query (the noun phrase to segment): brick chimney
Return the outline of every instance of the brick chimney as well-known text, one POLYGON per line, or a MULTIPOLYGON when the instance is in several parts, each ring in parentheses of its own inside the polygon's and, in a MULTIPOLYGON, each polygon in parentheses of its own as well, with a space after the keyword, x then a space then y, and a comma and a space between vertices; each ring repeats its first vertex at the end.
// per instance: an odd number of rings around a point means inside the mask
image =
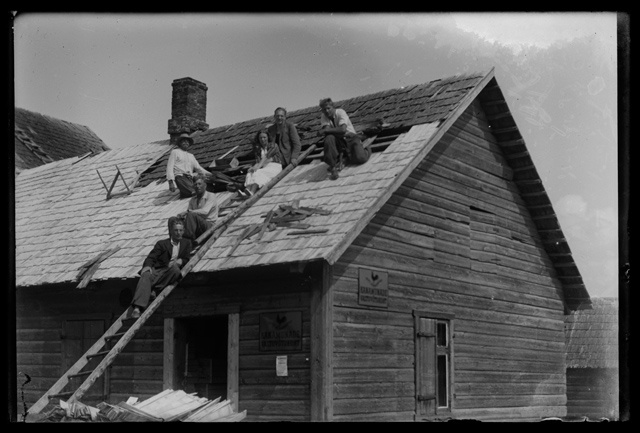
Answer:
POLYGON ((171 119, 168 122, 168 131, 171 140, 171 144, 175 144, 177 137, 182 133, 186 132, 190 134, 198 130, 204 131, 208 129, 209 125, 205 122, 206 118, 206 93, 208 89, 206 84, 189 77, 174 80, 172 84, 173 89, 172 94, 171 119))

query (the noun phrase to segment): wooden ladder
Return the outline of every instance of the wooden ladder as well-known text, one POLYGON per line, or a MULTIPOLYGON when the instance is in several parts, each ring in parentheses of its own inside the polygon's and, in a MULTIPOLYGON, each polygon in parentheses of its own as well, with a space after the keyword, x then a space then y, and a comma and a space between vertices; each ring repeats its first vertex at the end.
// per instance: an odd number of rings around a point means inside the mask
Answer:
MULTIPOLYGON (((124 332, 119 332, 125 323, 131 321, 128 307, 121 315, 109 328, 67 372, 33 405, 29 408, 28 413, 36 414, 46 407, 51 399, 68 397, 67 402, 79 401, 94 383, 100 377, 149 318, 178 285, 179 281, 164 288, 143 312, 137 320, 124 332), (64 388, 70 383, 71 379, 87 376, 85 380, 75 391, 63 392, 64 388), (92 360, 99 357, 103 357, 100 363, 92 370, 82 370, 92 360), (111 349, 104 349, 106 345, 111 344, 117 340, 111 349)), ((188 274, 201 259, 212 245, 225 231, 229 225, 299 164, 315 149, 317 145, 313 144, 304 151, 294 163, 288 166, 261 188, 252 196, 241 203, 235 210, 224 217, 197 239, 198 245, 194 254, 181 271, 182 278, 188 274)))

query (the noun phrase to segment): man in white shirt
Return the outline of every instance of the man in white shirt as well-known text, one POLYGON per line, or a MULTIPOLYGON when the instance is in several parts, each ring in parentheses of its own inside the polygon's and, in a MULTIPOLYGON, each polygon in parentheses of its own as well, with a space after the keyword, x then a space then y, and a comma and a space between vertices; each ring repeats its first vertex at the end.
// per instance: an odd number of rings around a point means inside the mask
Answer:
POLYGON ((319 103, 322 113, 320 122, 321 126, 318 135, 325 137, 323 142, 324 162, 327 163, 330 174, 330 179, 334 180, 338 178, 338 173, 342 167, 342 153, 346 154, 350 164, 362 164, 368 161, 371 154, 371 149, 363 147, 362 143, 353 126, 346 112, 340 108, 335 108, 333 101, 329 98, 323 98, 319 103))
POLYGON ((204 176, 199 174, 194 177, 195 196, 190 199, 187 210, 177 215, 184 223, 184 232, 183 237, 192 241, 196 245, 196 239, 202 235, 207 230, 215 224, 218 216, 218 205, 216 196, 213 192, 207 191, 207 184, 204 176))
POLYGON ((212 175, 199 164, 194 155, 188 151, 193 144, 194 140, 188 133, 182 133, 179 137, 177 143, 178 147, 172 150, 168 159, 166 177, 168 180, 170 192, 174 192, 178 188, 180 192, 180 198, 187 198, 194 195, 193 177, 195 173, 200 173, 208 177, 212 175))

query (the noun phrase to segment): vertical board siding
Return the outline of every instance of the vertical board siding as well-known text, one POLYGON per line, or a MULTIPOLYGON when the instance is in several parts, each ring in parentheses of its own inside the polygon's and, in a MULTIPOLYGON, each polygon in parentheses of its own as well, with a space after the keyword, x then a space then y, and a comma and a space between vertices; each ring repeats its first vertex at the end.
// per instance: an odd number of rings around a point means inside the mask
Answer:
POLYGON ((336 420, 413 420, 415 406, 414 337, 413 309, 455 314, 453 410, 446 417, 492 420, 533 420, 566 414, 566 381, 564 373, 564 320, 560 284, 512 178, 512 174, 478 104, 473 103, 382 208, 334 266, 334 412, 336 420), (358 305, 358 271, 360 267, 388 271, 389 296, 387 309, 358 305))

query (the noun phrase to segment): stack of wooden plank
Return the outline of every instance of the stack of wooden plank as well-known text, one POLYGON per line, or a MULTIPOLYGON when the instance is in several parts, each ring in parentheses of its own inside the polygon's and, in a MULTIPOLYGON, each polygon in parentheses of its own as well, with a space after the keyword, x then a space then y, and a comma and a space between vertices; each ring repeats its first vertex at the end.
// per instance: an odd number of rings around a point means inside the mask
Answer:
POLYGON ((234 412, 233 408, 229 400, 220 401, 220 397, 211 401, 203 397, 197 397, 195 393, 189 394, 181 390, 176 390, 168 389, 141 402, 131 404, 132 409, 134 410, 165 421, 202 422, 235 422, 240 421, 246 417, 246 411, 239 413, 234 412))
POLYGON ((67 403, 61 400, 60 405, 45 416, 35 422, 75 422, 79 421, 92 422, 240 422, 246 417, 246 410, 239 413, 234 411, 230 400, 223 400, 219 397, 213 400, 198 396, 194 393, 189 394, 184 391, 168 389, 145 400, 138 402, 136 397, 131 397, 125 402, 121 402, 116 405, 102 402, 95 408, 83 404, 79 402, 67 403))

